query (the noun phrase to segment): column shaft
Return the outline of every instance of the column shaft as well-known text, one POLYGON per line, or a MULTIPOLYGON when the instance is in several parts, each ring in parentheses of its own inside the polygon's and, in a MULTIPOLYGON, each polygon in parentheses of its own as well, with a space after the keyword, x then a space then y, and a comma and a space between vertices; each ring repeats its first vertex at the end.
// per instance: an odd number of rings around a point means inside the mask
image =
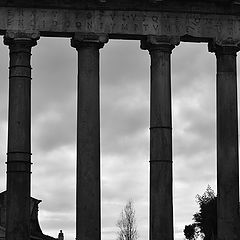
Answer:
POLYGON ((150 240, 173 240, 173 206, 172 183, 172 131, 171 96, 171 67, 170 60, 171 52, 174 47, 174 45, 167 41, 163 42, 161 38, 160 41, 155 43, 146 42, 142 42, 142 48, 149 50, 151 58, 151 74, 150 119, 150 240))
POLYGON ((8 134, 7 172, 7 208, 6 231, 6 240, 23 240, 30 239, 30 191, 31 159, 31 68, 30 64, 31 52, 31 47, 35 45, 37 41, 27 38, 17 38, 11 39, 6 37, 4 41, 6 45, 9 45, 10 53, 9 82, 9 99, 8 134))
POLYGON ((173 227, 172 182, 172 132, 171 109, 171 90, 170 67, 170 53, 157 50, 151 52, 151 92, 150 115, 150 218, 151 216, 150 223, 151 228, 150 231, 150 240, 164 239, 162 240, 173 239, 173 227))
POLYGON ((100 130, 99 107, 99 57, 98 48, 92 47, 78 49, 78 89, 77 138, 77 239, 91 240, 96 239, 100 239, 100 205, 101 207, 100 198, 100 130))
POLYGON ((237 221, 239 214, 239 173, 238 150, 238 124, 237 101, 237 85, 236 62, 236 50, 232 52, 232 48, 227 47, 223 47, 216 51, 217 61, 217 195, 218 199, 217 206, 218 240, 223 240, 228 239, 237 240, 237 221))
POLYGON ((100 120, 99 97, 99 48, 104 45, 96 41, 87 41, 72 39, 72 46, 77 48, 78 54, 78 78, 77 123, 77 199, 76 240, 101 240, 101 206, 100 175, 100 120))

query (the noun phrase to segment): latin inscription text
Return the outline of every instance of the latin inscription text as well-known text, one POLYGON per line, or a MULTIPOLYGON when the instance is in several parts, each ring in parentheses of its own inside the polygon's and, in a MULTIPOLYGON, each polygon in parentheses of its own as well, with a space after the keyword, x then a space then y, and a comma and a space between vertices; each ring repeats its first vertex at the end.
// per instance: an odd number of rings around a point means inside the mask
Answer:
POLYGON ((77 10, 47 9, 35 9, 27 8, 23 9, 13 8, 0 8, 0 30, 29 31, 27 32, 36 31, 51 33, 57 33, 61 34, 78 32, 89 33, 103 33, 115 35, 127 34, 128 35, 158 35, 181 36, 188 35, 201 38, 213 38, 225 39, 229 38, 236 39, 240 37, 240 17, 220 15, 211 15, 179 13, 167 13, 128 11, 98 11, 77 10))

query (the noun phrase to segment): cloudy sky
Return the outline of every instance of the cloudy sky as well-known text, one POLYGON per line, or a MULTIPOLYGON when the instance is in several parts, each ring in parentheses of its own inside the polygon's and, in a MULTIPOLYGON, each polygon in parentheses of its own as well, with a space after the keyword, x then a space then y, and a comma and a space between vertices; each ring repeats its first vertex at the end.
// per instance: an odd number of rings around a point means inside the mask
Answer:
MULTIPOLYGON (((148 240, 149 172, 149 71, 150 61, 148 52, 140 50, 138 41, 114 41, 109 42, 101 51, 101 144, 102 188, 102 240, 116 240, 116 223, 121 211, 128 199, 133 199, 135 205, 138 228, 140 240, 148 240)), ((75 199, 76 155, 76 92, 77 58, 75 49, 71 48, 69 39, 56 39, 42 38, 33 49, 32 62, 33 71, 32 94, 32 196, 41 200, 39 216, 41 227, 45 234, 57 237, 59 230, 63 229, 66 240, 75 239, 75 199)), ((198 44, 182 43, 173 50, 172 59, 173 146, 174 178, 174 212, 175 240, 183 240, 183 225, 192 223, 192 216, 198 209, 195 196, 204 192, 209 183, 216 191, 216 163, 215 118, 215 55, 208 52, 206 44, 198 44)), ((0 73, 1 77, 0 100, 0 157, 1 161, 0 174, 0 191, 5 190, 6 180, 5 172, 7 128, 8 83, 8 47, 0 43, 0 73)))

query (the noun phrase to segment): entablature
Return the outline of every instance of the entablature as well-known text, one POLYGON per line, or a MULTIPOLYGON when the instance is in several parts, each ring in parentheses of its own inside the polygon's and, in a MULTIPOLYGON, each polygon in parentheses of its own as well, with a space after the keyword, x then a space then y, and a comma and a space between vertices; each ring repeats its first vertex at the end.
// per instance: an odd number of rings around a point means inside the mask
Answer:
POLYGON ((111 10, 134 11, 140 11, 175 12, 208 13, 228 14, 232 14, 239 15, 240 11, 240 5, 239 7, 240 0, 130 0, 132 1, 126 0, 27 0, 0 0, 0 7, 12 7, 25 8, 64 9, 94 10, 111 10))
POLYGON ((165 36, 175 36, 180 37, 182 41, 207 41, 214 38, 217 41, 235 41, 240 39, 240 16, 232 15, 173 12, 141 11, 100 10, 84 10, 62 9, 17 8, 7 7, 0 7, 0 33, 5 34, 6 31, 29 33, 34 32, 39 32, 41 36, 54 36, 71 37, 76 33, 80 33, 87 34, 91 33, 100 34, 107 34, 109 38, 130 39, 143 39, 141 38, 148 35, 165 36))

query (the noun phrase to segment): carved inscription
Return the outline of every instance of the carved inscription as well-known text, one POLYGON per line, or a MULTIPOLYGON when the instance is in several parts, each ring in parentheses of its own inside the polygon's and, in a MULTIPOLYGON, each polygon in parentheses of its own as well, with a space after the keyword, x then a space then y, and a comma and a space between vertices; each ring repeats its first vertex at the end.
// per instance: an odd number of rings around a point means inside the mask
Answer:
POLYGON ((104 33, 118 36, 125 35, 131 36, 152 35, 183 36, 187 35, 199 38, 239 39, 240 33, 240 17, 223 15, 200 14, 157 12, 125 11, 102 11, 98 10, 94 11, 82 10, 52 9, 10 8, 0 8, 0 30, 30 31, 40 31, 42 35, 47 34, 47 35, 56 34, 69 36, 69 33, 79 32, 86 33, 104 33))
POLYGON ((13 9, 8 9, 7 12, 7 17, 6 15, 7 22, 7 26, 5 27, 10 28, 11 28, 12 24, 13 26, 14 24, 15 13, 13 9))

